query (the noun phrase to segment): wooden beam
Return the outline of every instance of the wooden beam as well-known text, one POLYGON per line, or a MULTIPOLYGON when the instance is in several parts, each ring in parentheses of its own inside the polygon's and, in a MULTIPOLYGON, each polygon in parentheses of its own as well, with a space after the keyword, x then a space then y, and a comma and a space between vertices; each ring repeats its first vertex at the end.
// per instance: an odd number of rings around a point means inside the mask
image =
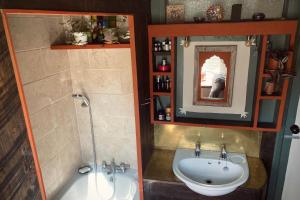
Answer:
POLYGON ((295 34, 297 27, 297 20, 275 20, 273 21, 258 21, 236 22, 237 23, 230 22, 210 23, 188 24, 175 24, 153 25, 148 25, 148 31, 149 35, 153 37, 175 36, 223 36, 254 35, 268 35, 291 34, 295 34))

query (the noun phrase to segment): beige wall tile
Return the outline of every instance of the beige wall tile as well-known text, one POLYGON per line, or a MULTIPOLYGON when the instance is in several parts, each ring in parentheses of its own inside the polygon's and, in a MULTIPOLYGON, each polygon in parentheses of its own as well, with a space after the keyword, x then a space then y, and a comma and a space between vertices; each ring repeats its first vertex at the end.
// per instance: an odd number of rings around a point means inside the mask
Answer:
MULTIPOLYGON (((108 137, 100 136, 96 136, 97 161, 99 163, 101 163, 103 159, 104 160, 110 161, 113 157, 117 163, 123 162, 128 163, 130 163, 131 167, 137 169, 137 164, 136 143, 136 138, 134 137, 114 137, 106 136, 108 137)), ((134 134, 131 135, 134 136, 134 134)))
POLYGON ((59 40, 62 35, 60 21, 60 17, 51 17, 45 18, 40 16, 30 17, 18 17, 10 17, 10 25, 12 32, 14 44, 17 50, 17 61, 18 61, 28 108, 30 113, 30 118, 42 171, 47 196, 50 200, 66 182, 76 173, 78 168, 82 164, 80 143, 73 99, 71 96, 72 88, 69 59, 67 51, 55 51, 49 49, 50 44, 59 40))
POLYGON ((36 50, 25 51, 19 52, 16 53, 17 59, 22 81, 23 84, 41 79, 45 76, 44 73, 43 67, 45 64, 44 59, 43 57, 40 49, 36 49, 36 50))
POLYGON ((48 38, 51 44, 55 43, 56 44, 60 44, 64 43, 64 36, 63 21, 63 17, 61 16, 44 16, 43 18, 46 28, 48 34, 48 38))
POLYGON ((57 189, 57 187, 55 187, 58 177, 57 168, 57 164, 59 160, 58 161, 58 156, 55 156, 55 157, 49 160, 48 161, 48 162, 41 165, 42 175, 44 184, 47 189, 46 191, 46 195, 48 198, 52 196, 51 195, 52 191, 57 189))
POLYGON ((27 104, 30 114, 32 114, 40 110, 46 106, 53 103, 64 96, 72 91, 70 72, 65 72, 63 73, 57 74, 42 80, 31 83, 24 86, 24 90, 26 98, 27 104))
POLYGON ((91 97, 91 104, 93 109, 93 115, 95 116, 99 113, 101 113, 101 115, 108 116, 128 117, 132 117, 134 113, 133 102, 133 96, 132 94, 126 95, 112 95, 96 94, 92 94, 91 97))
POLYGON ((89 51, 91 51, 92 50, 88 50, 82 49, 84 50, 68 50, 69 59, 71 70, 73 70, 77 69, 77 70, 81 69, 85 69, 89 68, 89 51))
POLYGON ((130 49, 99 49, 101 50, 96 49, 98 50, 93 50, 89 51, 89 58, 90 60, 89 64, 90 68, 96 68, 100 69, 105 68, 119 69, 126 68, 131 68, 131 56, 130 49))
POLYGON ((70 69, 69 64, 68 54, 66 50, 52 50, 48 48, 44 49, 41 50, 42 57, 43 55, 45 65, 42 65, 45 76, 49 76, 63 71, 68 70, 70 69))
POLYGON ((48 47, 50 43, 48 33, 43 18, 39 17, 32 17, 22 18, 10 16, 8 18, 11 33, 13 40, 14 46, 16 51, 25 50, 48 47))
POLYGON ((73 89, 75 91, 81 91, 84 89, 85 92, 90 93, 95 93, 116 94, 121 94, 122 92, 122 85, 121 81, 122 71, 118 70, 96 70, 90 69, 88 70, 73 70, 71 71, 72 75, 73 89))
MULTIPOLYGON (((78 92, 87 94, 91 102, 95 135, 96 135, 96 143, 98 164, 105 160, 110 160, 114 157, 117 162, 124 161, 130 163, 133 167, 137 168, 136 142, 135 133, 135 125, 133 103, 132 76, 130 50, 126 49, 97 50, 79 51, 68 50, 71 69, 71 73, 73 86, 73 92, 78 92)), ((75 102, 83 160, 88 163, 92 161, 92 151, 89 120, 89 115, 87 109, 82 108, 79 102, 75 102)))
POLYGON ((58 148, 57 141, 58 140, 56 130, 52 130, 45 136, 39 140, 36 141, 37 150, 40 163, 43 165, 48 164, 46 163, 57 155, 58 148))
POLYGON ((100 136, 101 135, 110 135, 113 137, 122 137, 122 138, 126 137, 135 132, 135 125, 134 116, 132 117, 123 117, 113 116, 97 115, 93 118, 94 122, 95 134, 100 136))
POLYGON ((48 133, 52 130, 54 130, 56 126, 56 120, 51 110, 51 106, 48 106, 43 109, 32 115, 30 117, 32 128, 33 133, 36 140, 40 140, 42 138, 48 133))

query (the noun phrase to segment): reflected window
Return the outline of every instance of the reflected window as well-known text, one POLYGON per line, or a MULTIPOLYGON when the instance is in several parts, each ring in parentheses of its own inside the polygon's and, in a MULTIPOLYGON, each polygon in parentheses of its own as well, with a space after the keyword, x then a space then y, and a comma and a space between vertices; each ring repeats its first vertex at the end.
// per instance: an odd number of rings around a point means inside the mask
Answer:
POLYGON ((214 47, 210 46, 205 47, 195 47, 195 69, 194 78, 195 82, 194 87, 194 105, 212 105, 231 106, 231 94, 233 82, 233 73, 235 61, 236 51, 236 47, 232 46, 218 46, 214 47))
POLYGON ((218 56, 214 55, 207 59, 206 59, 202 67, 201 68, 201 98, 219 98, 223 99, 224 97, 224 90, 226 86, 226 82, 227 70, 226 65, 223 59, 218 56))

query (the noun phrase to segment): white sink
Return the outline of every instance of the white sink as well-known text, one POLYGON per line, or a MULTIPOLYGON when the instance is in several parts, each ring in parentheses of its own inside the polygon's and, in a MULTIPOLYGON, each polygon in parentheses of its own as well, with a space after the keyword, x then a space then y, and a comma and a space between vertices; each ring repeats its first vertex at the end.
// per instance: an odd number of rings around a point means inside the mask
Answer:
POLYGON ((239 186, 245 183, 249 176, 249 172, 247 160, 244 154, 234 153, 227 153, 227 161, 219 159, 220 155, 220 152, 212 151, 207 151, 201 150, 201 153, 199 157, 195 157, 195 153, 193 149, 177 149, 173 162, 173 171, 176 176, 182 181, 192 190, 197 193, 208 196, 219 196, 227 194, 235 190, 239 186))

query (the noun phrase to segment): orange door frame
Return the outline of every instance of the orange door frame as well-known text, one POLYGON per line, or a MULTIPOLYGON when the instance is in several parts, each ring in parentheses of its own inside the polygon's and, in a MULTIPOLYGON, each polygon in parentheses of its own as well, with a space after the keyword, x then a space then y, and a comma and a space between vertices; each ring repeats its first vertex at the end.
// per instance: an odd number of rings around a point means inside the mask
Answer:
POLYGON ((139 189, 140 199, 143 200, 143 188, 142 165, 142 158, 140 137, 140 125, 139 121, 140 117, 139 109, 138 86, 137 67, 136 60, 136 56, 134 24, 134 16, 126 14, 118 13, 110 13, 88 12, 79 12, 57 11, 35 10, 9 9, 2 9, 1 13, 10 54, 17 85, 19 95, 23 112, 26 125, 28 138, 29 140, 33 155, 36 172, 37 177, 43 200, 46 200, 46 194, 40 166, 37 151, 30 121, 28 109, 24 92, 17 61, 15 51, 8 23, 7 14, 32 15, 65 15, 69 16, 82 15, 91 15, 108 16, 123 15, 127 15, 129 19, 129 28, 131 36, 130 41, 131 56, 132 68, 133 81, 134 103, 135 116, 136 134, 137 153, 138 167, 138 175, 139 189))

